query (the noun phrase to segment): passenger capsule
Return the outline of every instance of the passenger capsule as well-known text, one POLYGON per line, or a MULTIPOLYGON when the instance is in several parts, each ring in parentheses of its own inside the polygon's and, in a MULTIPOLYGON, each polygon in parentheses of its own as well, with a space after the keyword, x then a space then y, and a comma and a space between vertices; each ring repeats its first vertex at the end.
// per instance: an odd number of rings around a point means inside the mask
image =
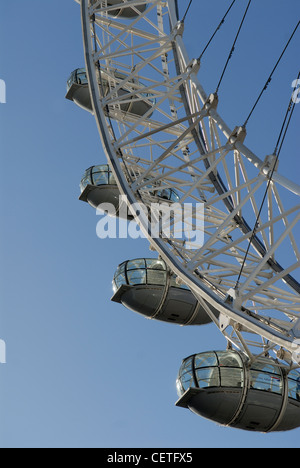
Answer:
MULTIPOLYGON (((109 106, 109 115, 113 118, 118 112, 122 112, 122 118, 126 118, 127 114, 140 117, 147 113, 153 106, 156 101, 147 93, 140 92, 140 90, 143 85, 137 80, 132 78, 124 86, 124 88, 120 88, 117 92, 118 97, 123 99, 119 105, 113 105, 109 106), (127 99, 125 97, 131 93, 135 93, 127 99)), ((87 76, 86 69, 83 68, 77 69, 72 72, 67 82, 67 90, 66 99, 70 100, 83 109, 89 112, 93 112, 93 108, 90 95, 87 76)), ((103 96, 107 96, 109 92, 121 82, 127 78, 127 75, 114 70, 110 74, 101 68, 101 80, 100 87, 102 90, 103 96)), ((149 113, 149 117, 153 113, 149 113)), ((104 111, 107 115, 107 110, 104 111)))
MULTIPOLYGON (((119 8, 107 11, 108 15, 115 17, 133 18, 138 16, 139 12, 142 13, 146 10, 147 6, 147 4, 143 4, 145 5, 137 5, 133 7, 131 7, 127 6, 123 8, 119 8)), ((119 5, 123 3, 127 5, 131 3, 130 0, 108 0, 107 2, 107 6, 110 7, 119 4, 119 5)), ((92 4, 96 4, 97 0, 92 0, 92 4)))
POLYGON ((114 294, 112 301, 120 303, 129 309, 143 315, 148 318, 183 325, 202 325, 211 322, 211 320, 205 311, 200 305, 190 290, 186 286, 177 284, 175 275, 167 269, 166 263, 162 260, 158 259, 136 259, 120 264, 114 276, 113 283, 114 294))
MULTIPOLYGON (((128 212, 126 203, 122 201, 116 181, 112 172, 108 164, 92 166, 86 170, 81 180, 80 185, 81 194, 79 199, 88 203, 94 208, 97 209, 101 203, 110 203, 114 207, 116 216, 126 217, 128 219, 134 219, 128 212)), ((174 203, 179 201, 179 197, 174 189, 157 186, 154 191, 152 187, 144 188, 148 192, 150 196, 155 197, 155 201, 174 203)))
POLYGON ((274 359, 258 357, 252 364, 242 353, 231 351, 215 351, 196 354, 185 359, 182 364, 177 381, 177 388, 180 398, 175 405, 189 409, 194 413, 223 425, 246 430, 263 432, 282 431, 292 430, 300 426, 300 373, 294 370, 287 373, 274 359))
POLYGON ((114 176, 108 164, 92 166, 86 170, 81 180, 80 185, 81 194, 79 199, 88 203, 94 208, 97 209, 99 205, 104 203, 111 204, 114 208, 117 216, 119 214, 120 208, 120 193, 114 176))

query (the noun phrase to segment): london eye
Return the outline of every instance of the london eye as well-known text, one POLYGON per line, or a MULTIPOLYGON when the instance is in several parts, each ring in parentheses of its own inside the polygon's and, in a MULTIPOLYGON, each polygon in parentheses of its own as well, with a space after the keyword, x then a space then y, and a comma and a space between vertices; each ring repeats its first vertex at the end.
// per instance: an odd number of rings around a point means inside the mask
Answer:
MULTIPOLYGON (((236 37, 217 86, 206 91, 201 83, 201 60, 206 47, 198 58, 190 58, 184 42, 185 19, 192 2, 182 4, 177 0, 75 0, 80 4, 85 66, 72 71, 67 84, 67 98, 94 115, 106 159, 84 169, 80 185, 80 199, 93 207, 112 205, 114 215, 134 220, 143 232, 157 258, 128 259, 119 265, 113 279, 114 301, 149 318, 185 326, 199 326, 200 336, 203 324, 212 323, 225 338, 226 349, 199 352, 184 359, 177 378, 178 400, 177 405, 223 425, 247 430, 265 432, 290 430, 300 426, 300 312, 299 252, 300 185, 280 173, 279 156, 295 106, 295 99, 290 99, 275 149, 271 148, 269 154, 256 154, 247 143, 247 124, 298 28, 299 22, 294 28, 260 94, 243 122, 234 128, 230 127, 217 111, 222 95, 219 89, 252 1, 246 2, 240 24, 235 25, 236 37)), ((216 34, 234 5, 233 0, 211 39, 216 34)))

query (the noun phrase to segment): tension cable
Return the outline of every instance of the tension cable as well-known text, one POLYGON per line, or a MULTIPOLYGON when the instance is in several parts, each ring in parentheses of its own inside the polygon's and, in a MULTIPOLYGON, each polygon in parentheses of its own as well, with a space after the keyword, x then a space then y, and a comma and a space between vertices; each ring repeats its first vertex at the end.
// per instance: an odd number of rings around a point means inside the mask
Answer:
POLYGON ((229 62, 235 50, 235 46, 239 36, 246 17, 252 0, 249 0, 244 14, 237 33, 233 43, 233 45, 231 49, 225 65, 223 70, 218 84, 216 89, 216 93, 218 93, 218 91, 224 76, 229 62))
MULTIPOLYGON (((260 216, 273 178, 274 173, 276 169, 279 157, 285 137, 287 133, 291 120, 296 105, 296 101, 294 99, 294 95, 297 85, 295 87, 287 109, 279 135, 273 155, 276 156, 272 169, 270 172, 268 182, 262 202, 259 211, 257 215, 256 220, 248 245, 236 284, 234 289, 238 289, 240 281, 242 275, 252 242, 256 234, 259 223, 260 216)), ((300 71, 297 78, 300 79, 300 71)))
POLYGON ((244 128, 246 126, 251 116, 255 109, 263 94, 266 90, 268 86, 272 79, 273 75, 277 68, 287 49, 300 24, 299 20, 287 43, 282 52, 273 69, 267 81, 258 97, 249 114, 244 124, 244 128))
POLYGON ((193 1, 194 0, 190 0, 189 4, 183 17, 182 22, 184 22, 191 6, 193 1))
POLYGON ((210 39, 204 48, 198 60, 200 61, 202 57, 212 41, 219 30, 224 23, 226 18, 230 11, 236 1, 237 0, 233 0, 231 4, 223 17, 221 21, 214 32, 210 39))
POLYGON ((284 121, 281 128, 274 152, 274 154, 278 155, 279 156, 288 130, 293 113, 295 108, 296 102, 294 98, 294 94, 297 87, 297 83, 299 82, 300 74, 300 70, 296 81, 296 85, 293 91, 293 93, 285 116, 284 121), (288 118, 289 115, 289 120, 288 118))

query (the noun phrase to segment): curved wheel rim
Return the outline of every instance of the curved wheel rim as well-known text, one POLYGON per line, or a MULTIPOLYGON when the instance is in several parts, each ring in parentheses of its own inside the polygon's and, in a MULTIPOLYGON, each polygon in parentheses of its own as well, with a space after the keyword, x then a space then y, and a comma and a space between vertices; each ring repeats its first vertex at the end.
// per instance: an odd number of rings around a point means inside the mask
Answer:
MULTIPOLYGON (((300 257, 296 242, 296 231, 299 218, 299 204, 300 186, 279 175, 275 169, 267 194, 267 202, 259 220, 260 224, 250 250, 239 287, 235 287, 262 196, 269 181, 269 176, 275 157, 259 158, 244 145, 245 129, 238 126, 233 132, 217 113, 217 96, 207 96, 197 78, 199 63, 189 59, 182 40, 183 25, 177 21, 177 2, 173 0, 167 2, 138 0, 131 2, 134 8, 147 2, 148 8, 129 21, 109 17, 109 8, 105 2, 97 2, 90 7, 88 0, 81 0, 83 32, 87 72, 95 117, 106 154, 122 194, 126 196, 134 215, 152 246, 164 259, 173 270, 191 289, 229 341, 251 356, 251 346, 258 346, 265 350, 283 348, 288 351, 288 358, 298 348, 299 284, 293 275, 299 266, 300 257), (204 244, 193 250, 187 249, 175 237, 167 238, 162 234, 157 238, 153 238, 148 218, 139 214, 139 203, 150 206, 149 185, 175 188, 180 191, 180 203, 204 203, 205 211, 204 244), (121 112, 121 106, 141 99, 153 104, 143 116, 121 112), (111 77, 110 92, 104 95, 98 67, 106 67, 111 77), (210 310, 209 305, 220 308, 221 317, 218 323, 210 310), (114 69, 125 72, 126 79, 116 81, 114 69), (284 254, 287 250, 288 267, 281 266, 284 254), (258 336, 254 339, 243 338, 250 331, 258 336), (168 31, 166 24, 170 21, 171 27, 168 31), (118 92, 126 88, 126 95, 118 92), (175 65, 169 57, 174 57, 175 65)), ((196 213, 190 229, 197 225, 196 213)))

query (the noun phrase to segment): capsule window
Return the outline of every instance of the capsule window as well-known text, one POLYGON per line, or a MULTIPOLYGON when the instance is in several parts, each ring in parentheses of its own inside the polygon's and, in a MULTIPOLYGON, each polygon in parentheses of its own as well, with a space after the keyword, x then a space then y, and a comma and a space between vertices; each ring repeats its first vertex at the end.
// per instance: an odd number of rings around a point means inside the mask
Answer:
POLYGON ((208 367, 213 366, 217 366, 218 364, 217 358, 215 353, 213 352, 207 352, 209 353, 204 353, 196 355, 195 358, 195 368, 208 367))
POLYGON ((128 272, 128 270, 141 269, 145 269, 145 260, 143 259, 138 259, 134 260, 128 261, 126 268, 128 272))
POLYGON ((83 67, 82 69, 78 69, 73 71, 70 76, 67 82, 67 90, 69 90, 73 83, 85 85, 86 84, 88 84, 88 81, 86 71, 83 67))
POLYGON ((220 379, 219 374, 218 363, 216 355, 213 351, 208 353, 203 353, 195 356, 194 364, 197 381, 199 388, 215 387, 220 385, 220 379))
POLYGON ((140 269, 139 270, 135 270, 127 271, 127 273, 128 283, 131 285, 146 284, 146 270, 140 269))
POLYGON ((116 180, 112 172, 110 170, 109 175, 109 184, 112 185, 116 185, 116 180))
POLYGON ((86 73, 85 69, 78 69, 76 73, 76 80, 77 84, 88 84, 87 74, 86 73))
POLYGON ((184 361, 180 369, 179 374, 179 378, 177 382, 177 386, 178 394, 181 395, 187 390, 191 387, 196 387, 196 385, 194 381, 193 366, 193 357, 190 357, 184 361))
POLYGON ((300 401, 300 374, 296 371, 291 371, 288 376, 288 393, 289 397, 298 401, 300 401))
POLYGON ((113 287, 114 291, 118 290, 122 285, 126 285, 127 283, 127 281, 125 271, 125 265, 124 263, 120 265, 119 266, 114 276, 113 285, 113 287))
POLYGON ((190 371, 186 373, 180 379, 183 390, 185 391, 192 387, 195 387, 194 379, 192 371, 190 371))
MULTIPOLYGON (((136 259, 125 262, 119 266, 114 276, 114 283, 113 287, 116 289, 124 284, 137 285, 142 284, 167 286, 167 274, 166 265, 163 260, 153 259, 136 259)), ((174 274, 170 280, 170 286, 172 286, 189 290, 187 286, 176 284, 176 277, 174 274)))
POLYGON ((207 367, 209 368, 196 369, 196 375, 199 388, 214 387, 219 387, 220 385, 220 380, 219 371, 218 367, 207 367))
POLYGON ((109 167, 109 165, 96 165, 89 169, 91 173, 91 183, 98 186, 105 185, 115 185, 116 183, 115 179, 109 167))
POLYGON ((116 284, 116 289, 119 289, 122 285, 126 285, 127 283, 127 281, 124 272, 122 275, 122 273, 120 274, 114 278, 115 286, 116 284))
POLYGON ((151 186, 150 184, 145 187, 150 190, 150 194, 154 196, 156 195, 158 197, 162 199, 167 200, 173 202, 179 202, 180 198, 176 192, 176 191, 170 188, 162 188, 153 190, 152 184, 151 186))
POLYGON ((243 369, 241 368, 224 367, 220 367, 220 372, 221 386, 224 387, 242 387, 243 385, 243 369))
POLYGON ((240 356, 237 353, 233 352, 228 351, 224 352, 218 352, 216 353, 218 357, 220 367, 232 367, 239 368, 243 367, 242 361, 240 356))
POLYGON ((96 165, 98 166, 93 166, 87 169, 84 174, 81 180, 80 185, 81 192, 83 192, 87 185, 93 185, 98 186, 111 184, 109 185, 116 185, 115 178, 110 170, 109 165, 96 165))
POLYGON ((282 394, 283 385, 281 373, 279 367, 263 361, 256 361, 252 366, 250 370, 250 387, 254 389, 271 392, 273 393, 282 394))
POLYGON ((76 73, 74 72, 73 71, 69 78, 67 82, 67 90, 69 90, 72 85, 75 81, 76 73))
POLYGON ((149 268, 157 270, 166 270, 166 267, 164 262, 160 260, 154 259, 146 259, 146 264, 148 269, 149 268))
POLYGON ((171 193, 170 189, 162 189, 156 192, 159 197, 166 200, 170 200, 171 196, 171 193))
POLYGON ((125 274, 125 263, 122 263, 118 268, 116 274, 117 275, 121 273, 125 274))
POLYGON ((178 194, 172 189, 171 190, 170 200, 173 202, 179 202, 180 198, 178 194))
POLYGON ((251 365, 251 369, 256 370, 260 370, 267 373, 281 375, 281 373, 279 367, 269 362, 262 360, 258 360, 260 361, 256 361, 251 365))
POLYGON ((86 187, 86 186, 91 184, 91 179, 89 175, 87 173, 82 179, 80 183, 80 189, 82 193, 86 187))
POLYGON ((149 270, 148 268, 147 273, 147 283, 153 285, 165 285, 166 283, 166 273, 165 271, 155 270, 149 270))
POLYGON ((93 185, 99 186, 104 185, 108 185, 109 181, 108 174, 108 172, 104 172, 103 171, 99 172, 93 172, 93 185))

